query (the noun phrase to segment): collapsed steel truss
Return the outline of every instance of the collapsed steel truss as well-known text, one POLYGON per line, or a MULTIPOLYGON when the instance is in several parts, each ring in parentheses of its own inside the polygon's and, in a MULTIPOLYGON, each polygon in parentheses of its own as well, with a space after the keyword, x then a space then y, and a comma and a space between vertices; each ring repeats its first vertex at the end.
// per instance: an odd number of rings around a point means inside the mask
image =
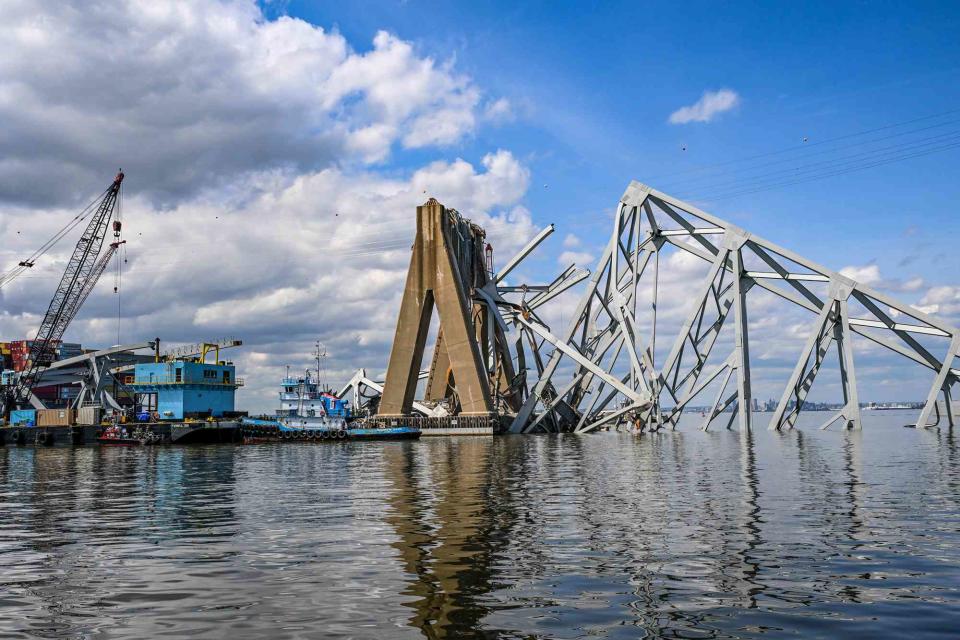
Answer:
MULTIPOLYGON (((675 428, 683 411, 709 388, 716 390, 712 403, 705 412, 704 429, 725 412, 728 428, 737 419, 741 430, 751 429, 752 405, 747 299, 750 290, 764 291, 818 315, 769 424, 771 429, 792 428, 832 345, 836 346, 844 404, 821 428, 840 422, 849 428, 861 425, 852 345, 854 336, 862 337, 934 372, 934 380, 916 424, 929 427, 932 414, 941 419, 937 398, 943 394, 946 418, 952 426, 951 389, 960 374, 953 364, 960 348, 960 330, 675 198, 633 181, 616 207, 613 233, 569 324, 559 337, 530 312, 531 303, 502 307, 522 335, 536 336, 529 344, 539 377, 513 422, 511 431, 588 431, 613 424, 630 423, 641 429, 675 428), (680 250, 711 265, 692 307, 662 364, 656 361, 661 254, 665 249, 680 250), (728 318, 733 324, 732 349, 722 358, 711 357, 728 318), (945 354, 938 358, 922 340, 949 341, 945 354), (551 348, 548 362, 543 365, 541 353, 551 348)), ((522 340, 517 340, 518 359, 524 358, 522 340)))
POLYGON ((375 414, 382 396, 387 398, 387 413, 412 413, 441 418, 451 405, 436 404, 440 397, 459 396, 465 380, 482 391, 483 409, 501 414, 519 406, 509 428, 512 432, 557 431, 587 432, 624 423, 638 430, 676 429, 683 411, 711 393, 710 404, 701 407, 705 431, 718 418, 745 431, 752 427, 754 403, 751 385, 748 299, 764 293, 817 315, 768 426, 772 429, 793 428, 817 376, 835 350, 843 404, 821 427, 838 423, 857 429, 861 421, 854 360, 853 338, 882 347, 934 373, 934 380, 916 425, 926 427, 943 419, 937 397, 943 395, 946 421, 953 426, 951 389, 960 376, 953 363, 960 353, 960 331, 916 309, 646 185, 632 181, 615 209, 613 232, 592 274, 572 264, 547 285, 511 284, 506 279, 554 230, 553 224, 541 231, 496 274, 487 274, 475 264, 481 250, 475 247, 466 261, 461 248, 482 241, 483 231, 433 200, 418 209, 418 227, 405 298, 397 329, 402 365, 381 385, 360 370, 340 393, 353 392, 354 407, 375 414), (708 267, 693 297, 662 289, 662 264, 680 254, 708 267), (589 277, 589 281, 564 332, 557 336, 542 316, 544 306, 589 277), (419 370, 433 299, 443 297, 440 330, 429 369, 419 370), (682 322, 660 322, 658 303, 665 296, 690 302, 682 322), (444 324, 457 321, 461 346, 470 335, 470 357, 457 359, 446 344, 444 324), (412 400, 419 380, 427 380, 425 400, 412 400), (663 326, 677 330, 672 342, 663 342, 663 326))

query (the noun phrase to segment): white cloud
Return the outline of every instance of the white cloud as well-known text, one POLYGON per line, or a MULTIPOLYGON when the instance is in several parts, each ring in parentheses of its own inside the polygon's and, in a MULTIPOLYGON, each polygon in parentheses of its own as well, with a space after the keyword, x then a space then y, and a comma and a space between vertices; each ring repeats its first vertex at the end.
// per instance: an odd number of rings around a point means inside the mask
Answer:
POLYGON ((839 272, 843 275, 867 286, 900 293, 914 293, 924 288, 926 282, 920 277, 913 277, 904 281, 897 279, 883 277, 878 265, 874 264, 859 266, 845 266, 839 272))
MULTIPOLYGON (((267 21, 252 0, 176 3, 131 1, 111 4, 7 2, 0 6, 0 34, 7 46, 0 60, 0 117, 3 121, 4 158, 0 159, 1 270, 36 248, 107 183, 120 163, 126 171, 124 213, 128 260, 123 269, 121 341, 161 338, 169 344, 235 335, 246 345, 231 354, 248 380, 238 399, 244 409, 271 410, 284 365, 305 366, 314 339, 327 345, 331 381, 345 380, 361 365, 377 376, 385 368, 415 228, 415 207, 433 196, 484 227, 500 261, 511 257, 537 230, 522 201, 530 182, 530 171, 506 149, 493 150, 476 162, 454 157, 418 167, 382 166, 405 148, 449 145, 471 135, 486 115, 481 89, 451 66, 418 54, 414 45, 385 32, 377 33, 370 50, 355 50, 342 35, 287 17, 267 21)), ((35 331, 75 238, 71 236, 44 258, 30 274, 0 290, 0 335, 9 340, 35 331)), ((67 338, 97 347, 117 342, 117 301, 110 270, 68 331, 67 338)))
POLYGON ((596 258, 591 254, 586 252, 568 251, 564 251, 558 256, 557 261, 559 264, 565 267, 575 262, 577 266, 589 268, 596 258))
POLYGON ((511 121, 514 117, 513 107, 509 100, 502 97, 487 104, 484 110, 484 118, 489 121, 496 123, 511 121))
POLYGON ((924 287, 925 283, 922 277, 918 276, 910 279, 904 282, 902 286, 901 290, 905 292, 911 292, 918 291, 924 287))
POLYGON ((840 269, 839 273, 859 283, 869 286, 874 286, 879 285, 882 281, 879 268, 876 264, 861 266, 847 266, 840 269))
POLYGON ((917 309, 926 313, 937 314, 948 320, 958 321, 960 314, 960 287, 956 286, 943 285, 930 288, 923 296, 916 307, 917 309))
POLYGON ((563 246, 566 248, 571 249, 579 247, 581 245, 581 241, 579 237, 572 233, 568 233, 565 237, 563 241, 563 246))
POLYGON ((139 0, 103 4, 74 1, 39 4, 25 0, 11 0, 0 5, 0 38, 6 43, 0 61, 0 121, 4 121, 4 156, 0 163, 0 201, 41 204, 76 203, 102 175, 122 165, 131 178, 125 188, 129 194, 144 193, 165 207, 270 168, 294 174, 334 166, 384 162, 397 144, 407 148, 450 145, 470 135, 476 127, 482 98, 479 88, 451 65, 418 54, 413 44, 381 30, 368 51, 355 51, 342 35, 288 16, 267 21, 253 0, 200 1, 185 3, 139 0))
POLYGON ((674 124, 686 124, 692 122, 711 122, 717 115, 735 108, 740 102, 740 97, 736 92, 730 89, 721 89, 716 91, 705 91, 699 100, 692 105, 685 106, 673 112, 669 117, 669 123, 674 124))

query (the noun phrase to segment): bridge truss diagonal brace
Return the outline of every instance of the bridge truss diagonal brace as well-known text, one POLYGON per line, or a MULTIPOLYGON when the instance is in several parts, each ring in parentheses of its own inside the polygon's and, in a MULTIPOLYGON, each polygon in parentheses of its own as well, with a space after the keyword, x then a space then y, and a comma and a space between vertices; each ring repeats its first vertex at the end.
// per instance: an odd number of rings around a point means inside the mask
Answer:
POLYGON ((848 307, 848 301, 856 283, 838 274, 830 279, 829 298, 823 305, 813 329, 807 340, 769 424, 770 430, 780 430, 784 427, 793 428, 801 412, 807 396, 820 370, 832 343, 836 343, 844 406, 820 426, 823 430, 840 420, 848 428, 861 428, 861 417, 852 349, 852 332, 848 307))
MULTIPOLYGON (((629 390, 632 403, 636 405, 635 391, 599 367, 578 350, 568 345, 577 344, 577 333, 587 336, 592 324, 593 304, 598 297, 601 304, 622 304, 624 300, 614 300, 609 289, 616 288, 622 274, 618 268, 619 258, 622 254, 621 234, 630 226, 631 220, 635 223, 648 194, 640 189, 628 189, 617 205, 613 233, 563 334, 558 337, 551 336, 555 347, 537 382, 511 424, 510 431, 514 433, 530 432, 534 426, 532 419, 537 406, 545 399, 550 399, 550 406, 544 408, 545 411, 552 411, 565 400, 554 388, 552 380, 563 356, 571 357, 581 367, 615 389, 629 390), (605 279, 608 286, 606 290, 602 290, 605 279)), ((523 323, 529 329, 544 338, 544 329, 523 323)), ((628 256, 628 266, 635 270, 638 255, 628 256)), ((536 424, 542 423, 542 419, 537 419, 536 424)))
POLYGON ((925 403, 917 422, 917 427, 926 428, 938 425, 940 418, 939 409, 937 405, 937 398, 942 392, 944 399, 945 413, 950 427, 954 426, 954 418, 952 404, 952 386, 958 379, 952 369, 955 358, 960 354, 960 332, 952 337, 950 345, 927 396, 925 403), (937 412, 937 422, 930 424, 930 417, 933 412, 937 412))
MULTIPOLYGON (((720 392, 703 428, 707 429, 714 418, 736 399, 738 407, 750 407, 752 400, 750 383, 746 296, 753 282, 744 275, 742 251, 751 237, 748 233, 731 225, 725 232, 719 248, 710 245, 709 249, 716 252, 697 303, 685 322, 673 345, 662 370, 656 376, 657 385, 653 395, 657 401, 665 390, 675 404, 673 409, 657 423, 657 428, 668 423, 674 430, 686 405, 726 369, 720 392), (700 385, 698 381, 732 307, 735 325, 735 343, 733 353, 700 385), (730 398, 722 399, 726 385, 735 370, 737 374, 737 392, 730 398), (693 359, 689 367, 683 367, 684 357, 692 352, 693 359), (718 317, 712 322, 706 320, 711 311, 718 317), (724 279, 730 273, 730 283, 724 279)), ((751 426, 750 410, 738 411, 740 430, 749 430, 751 426)))
MULTIPOLYGON (((569 426, 555 416, 561 410, 577 413, 574 431, 588 430, 600 419, 625 422, 617 415, 625 405, 613 402, 624 395, 615 387, 581 364, 570 382, 556 383, 557 361, 577 353, 624 386, 639 392, 645 384, 650 390, 650 405, 642 413, 629 416, 629 422, 640 420, 654 430, 669 423, 674 429, 685 406, 708 386, 723 383, 710 416, 726 411, 739 419, 742 432, 751 429, 752 396, 746 295, 754 286, 818 317, 782 397, 770 428, 793 427, 830 347, 836 343, 844 402, 841 410, 825 422, 823 429, 841 420, 846 427, 859 428, 861 420, 852 342, 855 334, 934 372, 935 378, 919 422, 923 426, 940 423, 940 394, 946 400, 947 418, 952 425, 951 389, 960 376, 955 360, 960 356, 960 330, 939 319, 710 214, 686 202, 635 181, 629 184, 615 211, 613 233, 565 332, 557 340, 570 350, 568 354, 556 344, 545 367, 535 353, 539 379, 510 428, 514 433, 530 430, 531 420, 563 430, 569 426), (657 322, 657 294, 661 248, 668 245, 713 264, 704 292, 687 318, 666 361, 658 367, 655 340, 663 340, 657 322), (735 346, 722 365, 706 370, 723 324, 734 321, 735 346), (652 292, 650 323, 638 316, 638 282, 648 261, 652 264, 653 283, 646 277, 642 287, 652 292), (954 340, 945 359, 933 354, 922 336, 954 340), (649 328, 648 342, 641 344, 639 328, 649 328), (533 416, 543 405, 545 413, 533 416), (736 391, 725 388, 735 382, 736 391)), ((524 336, 534 332, 523 327, 524 336)))

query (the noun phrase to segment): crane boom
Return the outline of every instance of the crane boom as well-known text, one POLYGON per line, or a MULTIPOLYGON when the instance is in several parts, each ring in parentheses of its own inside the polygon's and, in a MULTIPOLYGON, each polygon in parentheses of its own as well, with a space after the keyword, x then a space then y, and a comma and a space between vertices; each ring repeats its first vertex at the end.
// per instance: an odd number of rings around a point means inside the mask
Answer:
MULTIPOLYGON (((31 347, 29 369, 21 374, 13 391, 12 403, 20 404, 27 400, 42 371, 55 360, 54 349, 64 334, 67 327, 105 267, 97 271, 98 257, 110 222, 117 205, 120 188, 124 175, 121 170, 97 206, 73 252, 31 347)), ((120 228, 117 220, 114 226, 117 236, 120 228)))
POLYGON ((74 297, 72 305, 66 313, 68 325, 75 318, 79 310, 83 305, 109 264, 114 255, 120 246, 127 241, 111 242, 107 249, 98 259, 78 296, 74 297))

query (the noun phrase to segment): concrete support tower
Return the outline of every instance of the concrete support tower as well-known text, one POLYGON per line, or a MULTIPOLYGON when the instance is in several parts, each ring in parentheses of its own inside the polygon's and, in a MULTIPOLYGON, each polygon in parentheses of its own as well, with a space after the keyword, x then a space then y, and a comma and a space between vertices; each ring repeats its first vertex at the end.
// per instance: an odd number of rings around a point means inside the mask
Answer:
POLYGON ((460 415, 491 416, 497 412, 495 397, 498 388, 505 388, 514 377, 511 359, 500 326, 486 322, 485 303, 472 298, 490 279, 485 258, 485 232, 433 198, 417 209, 417 231, 378 415, 386 417, 410 415, 413 408, 427 336, 435 305, 439 314, 440 327, 426 385, 426 399, 432 401, 451 400, 460 415))

